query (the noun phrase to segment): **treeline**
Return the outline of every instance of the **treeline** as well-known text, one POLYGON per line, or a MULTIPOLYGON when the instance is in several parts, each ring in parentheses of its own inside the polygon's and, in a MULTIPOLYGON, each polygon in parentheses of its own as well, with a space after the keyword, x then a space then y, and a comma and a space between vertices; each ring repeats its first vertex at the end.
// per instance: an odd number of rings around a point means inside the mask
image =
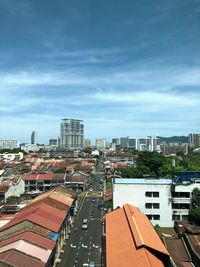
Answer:
POLYGON ((142 178, 148 176, 158 177, 171 178, 178 171, 200 171, 200 153, 191 153, 187 155, 182 154, 172 157, 167 157, 162 154, 155 152, 151 152, 145 151, 143 152, 137 152, 136 157, 136 165, 133 167, 129 167, 121 168, 121 173, 122 177, 133 178, 142 178))

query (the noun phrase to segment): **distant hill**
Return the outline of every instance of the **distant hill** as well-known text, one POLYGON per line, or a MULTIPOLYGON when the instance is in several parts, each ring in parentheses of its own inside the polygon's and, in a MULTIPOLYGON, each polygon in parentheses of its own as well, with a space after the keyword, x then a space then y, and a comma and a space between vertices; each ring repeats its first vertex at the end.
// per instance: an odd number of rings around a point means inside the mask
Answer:
POLYGON ((161 144, 162 142, 173 143, 177 143, 175 142, 180 143, 188 143, 188 137, 186 136, 174 136, 170 137, 159 137, 160 139, 161 144))

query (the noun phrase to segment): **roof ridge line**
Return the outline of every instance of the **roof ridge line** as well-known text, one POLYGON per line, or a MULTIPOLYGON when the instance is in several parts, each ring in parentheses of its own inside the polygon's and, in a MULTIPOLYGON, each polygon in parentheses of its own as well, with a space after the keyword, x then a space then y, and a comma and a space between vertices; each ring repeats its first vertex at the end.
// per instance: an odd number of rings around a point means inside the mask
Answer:
POLYGON ((145 244, 141 234, 137 223, 134 216, 134 212, 131 212, 130 208, 128 204, 125 204, 123 207, 125 211, 125 213, 128 223, 131 233, 131 234, 133 238, 137 248, 142 247, 140 246, 144 246, 144 244, 145 244), (135 228, 136 229, 135 234, 133 230, 133 224, 135 228), (139 239, 138 241, 140 242, 137 242, 137 240, 138 238, 139 239), (137 234, 137 236, 133 235, 136 234, 137 234))

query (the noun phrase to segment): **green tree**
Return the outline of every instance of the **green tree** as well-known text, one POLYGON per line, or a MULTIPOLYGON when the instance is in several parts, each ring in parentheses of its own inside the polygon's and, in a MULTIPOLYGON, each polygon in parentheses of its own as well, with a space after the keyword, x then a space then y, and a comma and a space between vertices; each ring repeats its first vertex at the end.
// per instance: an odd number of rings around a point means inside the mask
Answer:
POLYGON ((137 162, 136 163, 138 168, 140 168, 144 167, 148 168, 150 174, 156 175, 157 177, 161 176, 162 172, 162 169, 167 162, 167 158, 165 157, 161 154, 157 152, 152 152, 144 151, 146 152, 141 152, 138 156, 137 162))
POLYGON ((191 206, 190 212, 189 214, 189 218, 190 220, 198 225, 200 225, 200 190, 197 188, 195 188, 192 193, 191 206))

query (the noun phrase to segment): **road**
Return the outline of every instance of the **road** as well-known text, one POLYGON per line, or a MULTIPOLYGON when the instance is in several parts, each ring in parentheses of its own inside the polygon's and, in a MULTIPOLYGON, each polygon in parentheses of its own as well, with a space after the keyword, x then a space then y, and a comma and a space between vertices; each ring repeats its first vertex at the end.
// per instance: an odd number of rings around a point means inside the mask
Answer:
POLYGON ((64 248, 64 252, 62 253, 61 262, 57 265, 60 267, 78 267, 89 266, 89 262, 95 262, 97 266, 101 266, 101 254, 102 250, 101 245, 101 241, 103 230, 104 225, 102 224, 103 220, 103 211, 99 210, 98 205, 103 202, 102 193, 100 190, 99 192, 101 175, 100 173, 102 162, 97 164, 96 172, 93 176, 90 186, 91 190, 87 191, 84 198, 78 213, 77 218, 75 222, 71 232, 64 248), (88 219, 88 229, 84 230, 81 228, 84 219, 88 219))
POLYGON ((102 199, 99 195, 94 192, 88 192, 83 201, 81 209, 68 240, 67 240, 63 255, 62 255, 60 264, 57 266, 62 267, 81 267, 93 261, 98 265, 96 266, 101 266, 101 239, 103 226, 102 223, 102 212, 98 208, 98 204, 102 203, 102 199), (83 219, 88 219, 88 230, 82 230, 81 228, 83 219))

